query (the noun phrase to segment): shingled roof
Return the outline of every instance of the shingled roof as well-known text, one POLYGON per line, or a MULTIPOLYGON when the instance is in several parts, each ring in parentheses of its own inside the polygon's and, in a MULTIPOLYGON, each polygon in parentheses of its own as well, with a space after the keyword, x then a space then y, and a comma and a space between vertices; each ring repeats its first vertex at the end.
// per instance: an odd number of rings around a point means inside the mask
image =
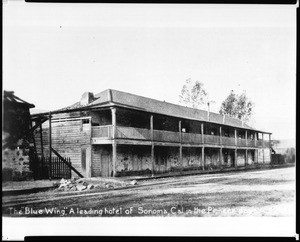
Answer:
POLYGON ((9 103, 25 106, 29 108, 34 108, 35 106, 36 105, 27 102, 16 96, 15 96, 13 91, 5 91, 4 89, 3 101, 7 103, 9 103))
MULTIPOLYGON (((175 117, 208 122, 226 125, 244 129, 257 130, 244 123, 240 119, 232 118, 226 115, 224 116, 220 114, 212 112, 210 112, 208 116, 208 111, 197 109, 187 107, 153 99, 133 94, 115 90, 111 89, 108 89, 97 94, 95 94, 93 100, 89 103, 85 104, 81 104, 81 102, 77 102, 70 106, 54 111, 52 113, 69 111, 81 109, 85 109, 98 108, 108 106, 120 106, 152 113, 155 113, 175 117)), ((264 131, 260 132, 268 133, 264 131)))

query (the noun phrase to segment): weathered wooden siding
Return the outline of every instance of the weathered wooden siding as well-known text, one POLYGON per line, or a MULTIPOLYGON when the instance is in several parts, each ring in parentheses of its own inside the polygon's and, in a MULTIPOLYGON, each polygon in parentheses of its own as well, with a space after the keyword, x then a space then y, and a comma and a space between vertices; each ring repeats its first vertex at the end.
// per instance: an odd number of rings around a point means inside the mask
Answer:
POLYGON ((258 149, 258 164, 263 164, 263 149, 258 149))
MULTIPOLYGON (((53 119, 51 127, 52 127, 52 148, 56 150, 61 156, 70 157, 72 164, 80 173, 85 173, 81 175, 87 176, 81 166, 81 149, 83 148, 87 149, 87 158, 86 163, 90 162, 90 156, 91 134, 91 123, 83 124, 82 119, 71 119, 59 121, 60 122, 55 121, 56 118, 66 118, 75 117, 75 113, 71 113, 67 115, 53 115, 52 119, 53 119)), ((42 126, 43 145, 44 151, 44 156, 49 156, 49 123, 47 120, 42 126)), ((38 155, 42 155, 40 133, 38 128, 35 133, 35 138, 38 155)), ((74 172, 71 176, 77 176, 74 172)), ((89 172, 88 168, 86 172, 89 172)))
MULTIPOLYGON (((111 156, 111 153, 112 149, 111 145, 94 145, 96 146, 92 146, 92 153, 91 172, 91 177, 100 177, 101 175, 101 156, 104 154, 110 156, 111 156)), ((110 170, 112 170, 112 164, 110 164, 110 170)))
POLYGON ((269 164, 271 161, 271 153, 269 148, 261 148, 263 149, 258 149, 258 163, 261 164, 269 164))
POLYGON ((266 164, 270 164, 271 160, 271 153, 269 148, 265 148, 264 151, 264 163, 266 164))

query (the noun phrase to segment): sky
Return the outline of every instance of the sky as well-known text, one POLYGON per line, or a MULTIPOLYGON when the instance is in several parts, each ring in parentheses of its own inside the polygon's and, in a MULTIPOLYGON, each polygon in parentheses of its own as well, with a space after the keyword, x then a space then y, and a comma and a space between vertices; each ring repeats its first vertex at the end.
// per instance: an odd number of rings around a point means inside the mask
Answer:
POLYGON ((251 125, 255 128, 272 132, 274 139, 295 139, 296 93, 296 6, 290 5, 220 5, 140 4, 101 4, 31 3, 15 0, 7 0, 3 5, 3 90, 14 91, 17 96, 35 105, 37 109, 54 110, 70 105, 80 100, 82 94, 87 91, 97 93, 110 88, 177 104, 182 86, 188 78, 202 82, 210 97, 215 102, 211 107, 211 111, 218 112, 222 102, 232 90, 239 94, 245 90, 248 96, 255 104, 251 125))

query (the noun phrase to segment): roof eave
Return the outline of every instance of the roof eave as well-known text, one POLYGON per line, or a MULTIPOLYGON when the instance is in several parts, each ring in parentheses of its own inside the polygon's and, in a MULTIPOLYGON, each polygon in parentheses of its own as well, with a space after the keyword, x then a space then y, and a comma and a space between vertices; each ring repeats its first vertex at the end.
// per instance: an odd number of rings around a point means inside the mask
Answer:
MULTIPOLYGON (((150 113, 157 114, 165 115, 157 112, 150 112, 142 108, 134 107, 136 106, 124 105, 124 104, 112 101, 113 102, 107 101, 99 104, 91 105, 90 105, 83 107, 65 110, 59 110, 33 114, 30 116, 35 117, 43 115, 49 115, 49 113, 53 114, 68 113, 78 111, 84 111, 96 109, 101 108, 114 107, 119 107, 133 109, 150 113)), ((248 128, 244 127, 240 127, 231 125, 214 122, 212 121, 197 119, 187 118, 195 121, 199 121, 207 123, 212 123, 220 125, 222 125, 235 128, 247 130, 259 132, 267 134, 272 134, 272 133, 255 129, 248 128)), ((173 116, 172 117, 180 118, 184 118, 186 117, 173 116)), ((168 115, 166 115, 166 116, 170 116, 168 115)))

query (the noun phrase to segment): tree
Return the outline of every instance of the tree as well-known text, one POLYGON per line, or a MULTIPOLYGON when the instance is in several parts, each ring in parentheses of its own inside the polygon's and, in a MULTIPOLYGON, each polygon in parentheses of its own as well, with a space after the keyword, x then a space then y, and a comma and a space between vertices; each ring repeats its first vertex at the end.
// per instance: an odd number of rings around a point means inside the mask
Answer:
POLYGON ((191 79, 187 79, 185 84, 183 86, 181 91, 181 95, 179 95, 179 102, 184 105, 190 107, 194 108, 198 108, 202 107, 208 103, 208 95, 207 91, 203 88, 204 84, 200 82, 196 81, 192 81, 191 79))
POLYGON ((253 114, 253 110, 254 104, 247 96, 245 90, 241 95, 235 94, 233 90, 231 90, 231 92, 223 102, 222 101, 221 107, 219 113, 223 115, 225 114, 231 117, 237 118, 246 122, 248 122, 253 114))

